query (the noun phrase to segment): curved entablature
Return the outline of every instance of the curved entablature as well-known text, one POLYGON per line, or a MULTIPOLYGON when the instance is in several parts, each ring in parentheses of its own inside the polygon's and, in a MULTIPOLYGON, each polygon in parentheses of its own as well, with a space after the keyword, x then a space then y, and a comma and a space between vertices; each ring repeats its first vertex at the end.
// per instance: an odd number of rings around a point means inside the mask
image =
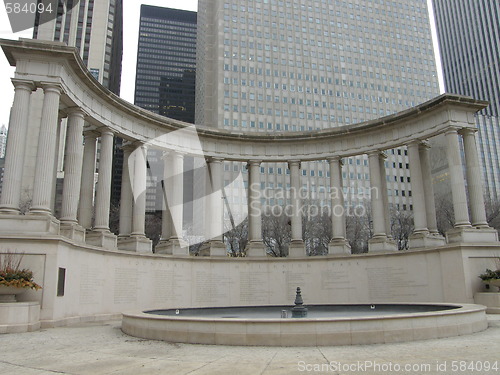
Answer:
POLYGON ((449 129, 475 128, 474 114, 487 106, 487 102, 456 95, 445 94, 405 111, 367 122, 318 131, 271 133, 237 133, 206 126, 195 126, 151 113, 127 102, 107 90, 95 80, 85 67, 76 50, 61 43, 56 43, 22 39, 18 41, 1 40, 0 43, 11 65, 16 66, 16 78, 33 82, 40 87, 49 83, 59 84, 62 90, 61 109, 79 107, 85 114, 85 119, 90 125, 89 129, 105 127, 124 139, 149 144, 154 147, 173 150, 188 154, 238 161, 259 160, 263 162, 288 161, 294 159, 305 161, 323 160, 333 157, 344 157, 389 149, 404 145, 416 140, 424 140, 445 132, 449 129), (178 130, 185 130, 176 134, 178 130))

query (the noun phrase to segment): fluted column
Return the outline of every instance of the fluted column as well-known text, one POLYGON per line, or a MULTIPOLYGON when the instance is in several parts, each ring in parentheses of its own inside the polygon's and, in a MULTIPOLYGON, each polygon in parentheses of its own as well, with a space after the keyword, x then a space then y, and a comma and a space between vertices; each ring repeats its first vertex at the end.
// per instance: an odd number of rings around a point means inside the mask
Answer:
POLYGON ((170 167, 168 162, 169 152, 164 152, 162 157, 164 165, 164 178, 162 182, 162 186, 163 202, 164 205, 162 215, 162 229, 161 238, 159 243, 156 248, 156 252, 163 253, 167 253, 169 249, 167 245, 169 240, 172 236, 173 227, 172 218, 170 212, 169 204, 167 196, 168 191, 173 188, 172 184, 172 180, 167 177, 171 174, 170 167))
POLYGON ((12 81, 15 88, 14 102, 11 110, 7 142, 1 200, 0 198, 0 213, 19 213, 23 169, 27 135, 28 117, 30 110, 30 100, 31 94, 35 87, 33 81, 28 81, 13 79, 12 81))
POLYGON ((207 163, 209 167, 210 175, 211 192, 209 196, 207 210, 209 218, 208 227, 209 225, 208 236, 207 240, 210 240, 210 256, 226 256, 227 252, 223 240, 223 196, 222 192, 223 184, 223 159, 217 158, 208 158, 207 163))
POLYGON ((53 187, 55 183, 54 176, 54 169, 56 165, 54 149, 56 150, 59 120, 59 104, 61 92, 61 86, 57 84, 43 84, 44 96, 37 150, 37 158, 35 172, 33 191, 33 200, 30 212, 34 214, 42 214, 51 215, 52 211, 51 207, 53 187))
POLYGON ((156 252, 181 256, 189 256, 189 244, 183 240, 183 217, 184 195, 183 177, 184 169, 184 154, 174 151, 164 154, 165 164, 163 184, 164 184, 165 210, 163 213, 162 228, 162 239, 156 248, 156 252))
POLYGON ((371 204, 373 228, 373 236, 369 241, 369 252, 384 251, 393 251, 397 250, 397 246, 387 235, 387 222, 388 208, 385 208, 388 198, 384 198, 384 195, 387 195, 387 189, 382 180, 383 175, 385 179, 385 166, 383 162, 385 155, 379 151, 375 151, 368 154, 369 162, 370 179, 371 189, 371 204))
MULTIPOLYGON (((426 217, 427 221, 427 226, 430 233, 434 235, 438 235, 436 214, 436 210, 433 185, 432 180, 430 157, 430 147, 428 143, 422 142, 420 145, 420 158, 423 184, 424 192, 426 217)), ((413 184, 413 178, 412 180, 412 186, 413 184)))
POLYGON ((96 196, 95 215, 95 220, 94 231, 109 232, 109 218, 110 208, 111 186, 112 169, 113 147, 113 143, 114 133, 109 129, 106 128, 101 131, 101 145, 99 163, 99 170, 96 196))
POLYGON ((488 228, 489 226, 487 222, 483 192, 482 177, 477 150, 475 134, 478 129, 466 128, 461 131, 463 138, 466 167, 466 174, 469 197, 471 216, 471 220, 472 226, 480 228, 488 228))
POLYGON ((425 210, 426 206, 424 193, 425 194, 423 182, 423 178, 420 157, 420 141, 416 140, 407 145, 409 157, 410 171, 412 191, 413 210, 414 222, 414 234, 426 234, 429 232, 427 226, 427 215, 425 210))
POLYGON ((91 245, 102 247, 108 249, 116 249, 117 245, 117 238, 109 229, 109 221, 111 193, 112 164, 113 156, 113 146, 114 134, 109 128, 101 128, 101 136, 98 179, 96 192, 95 209, 95 218, 93 230, 86 235, 86 242, 91 245))
POLYGON ((145 223, 146 201, 146 196, 147 166, 146 161, 147 153, 147 149, 146 145, 142 144, 134 151, 135 160, 134 163, 134 179, 133 184, 135 200, 133 205, 132 236, 141 237, 145 237, 145 223))
POLYGON ((248 193, 248 218, 249 222, 248 237, 247 256, 251 257, 256 256, 265 256, 265 250, 262 239, 262 213, 260 184, 259 177, 261 160, 250 160, 247 165, 249 174, 248 193))
POLYGON ((79 224, 88 230, 92 228, 92 218, 94 198, 94 183, 96 164, 96 142, 99 135, 97 132, 89 131, 84 132, 84 149, 82 171, 82 176, 80 192, 79 213, 79 224))
POLYGON ((119 237, 128 237, 132 232, 133 202, 132 178, 130 177, 134 175, 134 167, 131 165, 130 160, 133 149, 132 145, 129 143, 122 146, 123 154, 123 161, 121 185, 120 207, 119 230, 119 237))
POLYGON ((61 223, 77 223, 77 214, 80 195, 83 154, 83 137, 84 113, 81 109, 78 108, 68 111, 68 125, 66 137, 66 151, 64 165, 64 174, 63 193, 61 215, 61 223))
POLYGON ((453 128, 446 132, 447 150, 446 148, 450 176, 451 188, 455 219, 455 228, 466 227, 471 227, 470 223, 467 202, 463 171, 457 130, 453 128))
POLYGON ((379 160, 380 156, 380 151, 376 151, 368 154, 369 162, 370 179, 371 189, 371 202, 374 238, 379 237, 386 238, 386 229, 385 212, 383 203, 382 190, 381 172, 379 160))
POLYGON ((301 164, 299 160, 289 161, 288 165, 290 170, 291 192, 292 211, 291 218, 291 241, 289 247, 289 257, 298 257, 306 255, 305 247, 302 236, 302 218, 301 211, 302 205, 300 193, 301 188, 300 177, 300 172, 301 164))
POLYGON ((391 227, 391 216, 390 218, 391 213, 389 209, 389 201, 388 194, 387 179, 385 163, 387 156, 385 152, 381 152, 379 158, 379 162, 381 178, 381 188, 380 192, 382 199, 384 214, 386 233, 387 238, 392 238, 391 227))
POLYGON ((342 178, 342 160, 339 156, 328 159, 330 170, 330 189, 331 203, 332 239, 329 245, 329 254, 350 254, 350 247, 346 239, 346 226, 344 200, 342 178))

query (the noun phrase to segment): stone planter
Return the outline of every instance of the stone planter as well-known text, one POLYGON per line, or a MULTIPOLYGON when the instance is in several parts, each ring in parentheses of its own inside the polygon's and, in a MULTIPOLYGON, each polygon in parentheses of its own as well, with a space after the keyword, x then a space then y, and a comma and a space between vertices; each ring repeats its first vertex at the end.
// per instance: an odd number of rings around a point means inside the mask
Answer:
MULTIPOLYGON (((490 286, 490 291, 494 292, 496 291, 492 289, 492 287, 496 287, 500 289, 500 279, 491 279, 487 280, 483 280, 484 283, 490 286)), ((497 292, 500 290, 496 290, 497 292)))
POLYGON ((0 303, 8 303, 17 302, 16 296, 21 294, 25 292, 26 290, 25 288, 21 288, 10 286, 0 285, 0 303))

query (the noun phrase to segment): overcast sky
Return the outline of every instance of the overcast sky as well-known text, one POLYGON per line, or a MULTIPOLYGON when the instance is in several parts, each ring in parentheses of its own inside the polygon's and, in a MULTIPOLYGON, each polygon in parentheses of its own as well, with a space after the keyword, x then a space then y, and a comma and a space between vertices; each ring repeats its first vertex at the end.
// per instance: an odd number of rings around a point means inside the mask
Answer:
MULTIPOLYGON (((142 3, 150 5, 197 11, 197 0, 124 0, 124 43, 122 76, 121 97, 130 102, 133 102, 134 96, 135 73, 140 7, 142 3)), ((9 115, 14 93, 13 87, 10 80, 14 73, 14 68, 10 67, 3 53, 0 51, 0 85, 1 89, 0 112, 0 124, 8 125, 9 115)), ((0 38, 9 39, 18 39, 19 37, 32 38, 32 30, 29 30, 17 33, 12 33, 6 12, 5 7, 0 5, 0 38)), ((439 60, 437 65, 440 66, 439 60)), ((428 2, 430 8, 430 0, 428 2)))

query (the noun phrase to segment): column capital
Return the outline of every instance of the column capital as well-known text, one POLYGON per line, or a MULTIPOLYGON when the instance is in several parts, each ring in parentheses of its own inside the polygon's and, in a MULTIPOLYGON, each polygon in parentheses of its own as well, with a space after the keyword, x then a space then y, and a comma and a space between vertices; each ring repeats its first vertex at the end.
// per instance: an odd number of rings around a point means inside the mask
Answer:
POLYGON ((222 163, 226 160, 222 158, 207 156, 205 159, 207 163, 222 163))
POLYGON ((15 78, 11 78, 11 81, 15 88, 16 89, 23 89, 29 91, 36 91, 36 85, 34 81, 15 78))
POLYGON ((461 128, 458 132, 459 134, 463 136, 468 135, 474 135, 478 132, 478 128, 467 127, 465 128, 461 128))
POLYGON ((82 118, 83 120, 87 115, 88 117, 88 113, 81 108, 76 106, 74 107, 70 107, 62 111, 64 113, 69 117, 69 116, 73 116, 82 118))
POLYGON ((94 130, 84 130, 83 133, 84 138, 90 138, 97 139, 100 135, 100 133, 94 130))
POLYGON ((427 140, 422 140, 419 145, 421 150, 428 150, 432 148, 432 147, 429 141, 427 140))
POLYGON ((369 157, 372 157, 377 156, 375 157, 386 159, 387 157, 386 153, 382 150, 374 150, 369 152, 368 152, 365 154, 369 157))
POLYGON ((120 148, 123 152, 128 151, 132 152, 135 149, 134 142, 130 141, 125 141, 125 139, 120 148))
POLYGON ((446 128, 445 135, 453 134, 457 134, 458 136, 458 133, 460 129, 461 128, 457 127, 452 126, 447 129, 446 128))
POLYGON ((247 163, 246 169, 247 167, 247 169, 252 166, 260 166, 260 165, 262 162, 262 160, 248 160, 247 163))
POLYGON ((288 167, 290 170, 293 165, 297 165, 300 170, 301 168, 301 161, 299 160, 292 160, 288 161, 288 167))
POLYGON ((45 94, 47 92, 52 92, 56 93, 60 95, 63 90, 63 88, 61 84, 56 82, 40 82, 40 87, 44 90, 45 94))
POLYGON ((107 135, 115 136, 113 135, 115 134, 113 130, 105 126, 104 127, 98 128, 97 131, 99 132, 100 136, 107 135))
POLYGON ((139 140, 135 140, 137 141, 129 142, 129 145, 134 149, 143 148, 147 150, 148 148, 148 144, 145 142, 139 140))
POLYGON ((329 164, 335 163, 339 163, 341 166, 344 165, 343 158, 340 156, 331 156, 333 157, 329 157, 326 159, 329 164))

